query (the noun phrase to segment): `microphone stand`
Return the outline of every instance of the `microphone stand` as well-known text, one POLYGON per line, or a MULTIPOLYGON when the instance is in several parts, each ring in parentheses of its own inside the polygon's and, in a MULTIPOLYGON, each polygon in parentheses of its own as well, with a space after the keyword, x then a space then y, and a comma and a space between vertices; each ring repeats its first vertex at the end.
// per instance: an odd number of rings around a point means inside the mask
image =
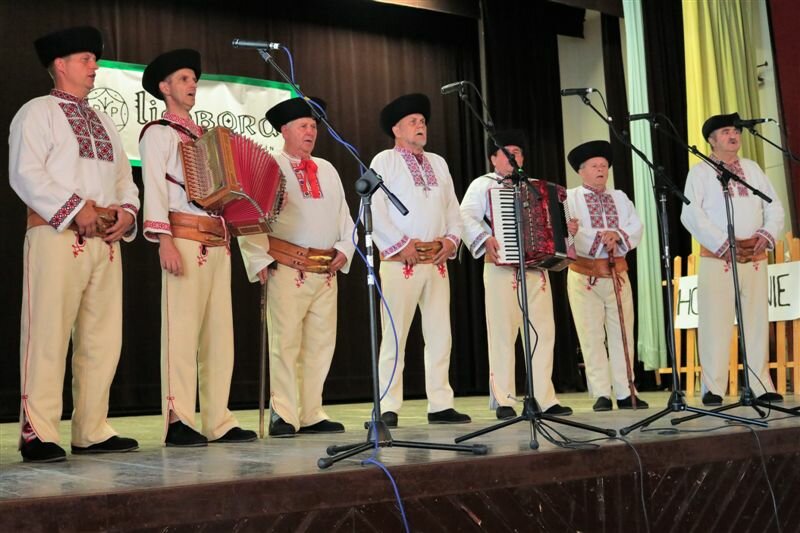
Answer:
MULTIPOLYGON (((370 337, 373 395, 373 421, 369 426, 366 441, 352 444, 329 446, 326 450, 328 457, 318 459, 317 464, 320 469, 325 469, 340 461, 370 449, 377 449, 385 447, 393 447, 470 452, 476 455, 485 455, 488 451, 487 446, 482 444, 466 445, 440 444, 436 443, 394 440, 386 424, 381 420, 380 405, 380 393, 378 373, 377 314, 378 307, 375 291, 374 255, 372 245, 372 218, 371 203, 372 195, 379 189, 383 190, 395 207, 405 216, 409 211, 385 185, 381 177, 364 163, 355 150, 348 143, 344 143, 348 151, 361 167, 368 169, 356 182, 356 190, 361 198, 364 209, 363 220, 366 247, 368 295, 369 299, 370 337)), ((257 49, 264 61, 272 66, 287 83, 291 85, 297 94, 304 96, 298 87, 276 63, 267 49, 257 49)), ((305 100, 316 119, 320 120, 337 138, 341 137, 328 120, 309 100, 305 100)))
MULTIPOLYGON (((664 409, 635 423, 620 429, 620 435, 624 436, 639 428, 646 427, 669 414, 686 411, 694 413, 698 416, 709 415, 737 422, 766 426, 764 422, 689 406, 686 401, 684 393, 681 388, 676 355, 674 335, 674 303, 672 289, 668 282, 666 293, 667 297, 667 320, 668 332, 666 340, 672 378, 672 391, 664 409)), ((667 200, 667 193, 671 193, 687 206, 690 202, 664 171, 662 167, 656 167, 643 152, 618 133, 610 118, 600 113, 586 96, 581 95, 583 102, 589 107, 607 124, 614 137, 630 149, 652 170, 655 177, 653 192, 658 198, 659 213, 658 224, 660 232, 660 240, 662 264, 667 281, 673 278, 669 238, 667 200)), ((657 129, 658 124, 654 123, 652 128, 657 129)))
MULTIPOLYGON (((770 140, 762 135, 755 129, 755 125, 752 125, 745 128, 753 135, 758 138, 776 148, 782 152, 785 156, 796 162, 800 162, 800 158, 798 158, 789 148, 784 148, 770 140)), ((783 130, 780 130, 782 134, 783 136, 783 130)))
POLYGON ((523 346, 526 376, 526 393, 523 403, 523 408, 520 415, 493 425, 456 438, 457 443, 521 422, 530 422, 532 431, 529 445, 531 449, 538 450, 537 429, 544 420, 606 435, 610 437, 616 436, 616 431, 612 429, 605 429, 564 419, 560 417, 543 412, 534 395, 534 388, 530 334, 530 326, 526 275, 527 271, 522 220, 523 216, 523 188, 526 184, 534 193, 535 200, 540 201, 538 190, 528 182, 529 178, 518 165, 515 158, 505 147, 500 145, 494 135, 494 126, 484 121, 471 104, 462 87, 459 91, 459 96, 485 130, 495 146, 503 152, 512 167, 511 179, 514 185, 514 212, 516 231, 516 241, 519 252, 518 265, 520 296, 523 319, 523 346))
MULTIPOLYGON (((733 221, 732 204, 729 188, 730 181, 734 181, 750 190, 755 195, 769 203, 773 200, 759 190, 755 188, 725 167, 723 163, 714 161, 704 154, 700 153, 696 146, 690 146, 679 139, 675 139, 691 153, 713 168, 717 171, 717 178, 722 186, 726 212, 727 237, 731 256, 731 271, 734 287, 735 314, 739 331, 738 341, 743 367, 743 385, 740 400, 731 404, 717 408, 706 414, 717 413, 742 406, 753 408, 762 419, 766 416, 760 407, 788 414, 800 416, 800 412, 795 409, 788 409, 760 399, 755 396, 750 386, 750 369, 747 356, 745 337, 745 327, 743 317, 738 273, 737 250, 733 221)), ((703 414, 696 414, 690 416, 671 420, 674 425, 703 416, 703 414)), ((748 423, 760 422, 765 427, 767 422, 752 420, 748 423)))

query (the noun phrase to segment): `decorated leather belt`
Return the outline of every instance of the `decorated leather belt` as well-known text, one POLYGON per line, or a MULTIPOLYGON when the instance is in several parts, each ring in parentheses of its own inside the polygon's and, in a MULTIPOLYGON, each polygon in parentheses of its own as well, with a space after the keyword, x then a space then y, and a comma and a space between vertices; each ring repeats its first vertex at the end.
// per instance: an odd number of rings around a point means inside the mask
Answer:
POLYGON ((326 249, 308 248, 295 245, 289 242, 275 237, 269 236, 269 253, 279 264, 293 268, 304 272, 321 273, 329 273, 330 264, 336 256, 337 252, 335 248, 326 249))
MULTIPOLYGON (((569 269, 586 276, 598 278, 608 278, 612 277, 611 271, 608 258, 604 258, 592 259, 578 256, 576 261, 570 264, 569 269)), ((620 273, 628 271, 628 266, 624 257, 614 257, 615 272, 620 273)))
MULTIPOLYGON (((103 237, 106 231, 117 222, 117 212, 113 209, 93 206, 98 215, 96 222, 96 237, 103 237)), ((35 227, 49 224, 44 218, 34 211, 29 208, 27 210, 27 230, 35 227)), ((74 222, 69 225, 68 229, 77 232, 79 231, 78 225, 74 222)))
MULTIPOLYGON (((418 264, 432 264, 435 256, 442 250, 443 246, 440 241, 419 241, 415 243, 415 248, 419 257, 418 264)), ((402 261, 398 254, 395 254, 390 257, 385 258, 381 252, 381 261, 402 261)))
MULTIPOLYGON (((736 247, 737 263, 748 263, 767 259, 767 252, 764 251, 757 255, 753 252, 757 241, 757 237, 747 239, 736 240, 736 247)), ((714 253, 706 248, 701 246, 700 253, 701 257, 708 257, 723 260, 714 253)))
POLYGON ((221 219, 214 217, 175 212, 169 212, 169 219, 173 237, 195 241, 208 246, 225 246, 228 242, 228 235, 221 219))

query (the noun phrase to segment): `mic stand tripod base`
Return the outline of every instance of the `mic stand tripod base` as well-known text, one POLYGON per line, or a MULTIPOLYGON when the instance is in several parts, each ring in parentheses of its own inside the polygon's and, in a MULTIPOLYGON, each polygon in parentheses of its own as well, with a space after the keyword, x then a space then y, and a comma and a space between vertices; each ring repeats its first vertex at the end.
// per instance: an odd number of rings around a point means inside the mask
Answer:
POLYGON ((686 417, 671 420, 671 424, 675 425, 687 420, 696 418, 707 415, 722 418, 729 421, 755 425, 762 427, 768 427, 765 421, 754 419, 719 413, 718 410, 707 410, 689 406, 685 400, 684 393, 679 390, 674 390, 669 397, 666 408, 634 424, 620 429, 620 435, 624 436, 639 428, 647 427, 653 422, 671 413, 683 412, 687 411, 696 414, 686 417))
POLYGON ((490 432, 524 421, 529 421, 533 427, 533 437, 530 443, 530 448, 534 450, 539 449, 539 444, 536 438, 536 434, 537 424, 541 424, 544 420, 576 428, 599 433, 612 437, 616 437, 616 430, 612 429, 606 429, 568 420, 554 415, 550 415, 543 412, 534 398, 525 398, 523 402, 523 410, 521 415, 494 425, 456 438, 454 442, 459 443, 490 432))
POLYGON ((387 425, 381 420, 369 422, 369 435, 366 442, 343 445, 331 445, 325 450, 329 457, 320 458, 317 463, 319 469, 325 469, 337 462, 373 448, 396 447, 437 450, 470 452, 476 455, 487 455, 488 447, 482 444, 468 445, 457 445, 397 440, 393 439, 387 425))
MULTIPOLYGON (((742 390, 742 394, 739 401, 728 405, 719 407, 701 414, 696 414, 691 416, 674 419, 670 422, 674 425, 697 418, 706 414, 732 419, 737 419, 740 417, 732 417, 732 415, 726 415, 720 414, 724 411, 738 407, 751 407, 758 413, 760 417, 765 417, 765 413, 760 408, 777 411, 783 413, 798 416, 800 415, 796 408, 791 409, 775 405, 770 402, 759 400, 749 387, 742 390)), ((767 427, 767 422, 762 420, 746 419, 738 420, 763 427, 767 427)))

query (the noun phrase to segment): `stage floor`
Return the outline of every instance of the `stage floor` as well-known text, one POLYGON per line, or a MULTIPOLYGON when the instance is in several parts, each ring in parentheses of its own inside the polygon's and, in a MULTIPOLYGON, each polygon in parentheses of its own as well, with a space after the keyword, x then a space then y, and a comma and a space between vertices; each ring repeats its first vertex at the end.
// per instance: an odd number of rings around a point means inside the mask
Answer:
MULTIPOLYGON (((370 455, 366 453, 345 460, 324 471, 318 470, 317 459, 324 456, 327 445, 357 442, 367 438, 362 424, 370 415, 369 403, 327 406, 329 416, 346 424, 346 433, 334 435, 305 435, 287 439, 267 439, 245 444, 213 444, 205 448, 166 448, 161 445, 162 420, 160 416, 125 417, 112 419, 111 423, 120 434, 139 439, 140 449, 132 453, 80 456, 69 455, 69 422, 61 422, 61 437, 68 454, 66 462, 40 465, 22 463, 16 445, 18 434, 17 424, 0 424, 0 502, 18 499, 91 494, 235 481, 304 475, 365 468, 359 462, 370 455)), ((425 400, 407 401, 400 413, 400 427, 392 431, 392 437, 399 439, 452 444, 455 437, 495 423, 494 412, 488 409, 486 397, 456 398, 456 409, 472 415, 472 424, 447 426, 427 424, 425 400)), ((568 420, 619 430, 666 407, 668 393, 642 393, 651 406, 649 410, 594 413, 591 408, 593 401, 585 394, 560 394, 561 403, 572 407, 575 412, 568 420)), ((519 423, 469 441, 488 445, 490 457, 524 454, 571 453, 539 437, 541 448, 535 452, 530 450, 530 424, 519 423)), ((398 448, 382 448, 378 458, 388 467, 449 461, 471 457, 465 453, 398 448)), ((687 430, 705 430, 727 425, 722 420, 706 417, 676 426, 685 432, 669 435, 636 431, 626 437, 634 444, 646 442, 697 438, 699 433, 687 430)), ((800 419, 786 418, 782 413, 772 412, 768 429, 796 427, 800 419)), ((251 410, 235 412, 242 427, 257 430, 259 412, 251 410)), ((571 438, 583 440, 604 436, 556 424, 555 427, 571 438)), ((728 413, 749 417, 756 414, 752 409, 737 408, 728 413)), ((679 415, 669 415, 653 425, 662 428, 672 427, 668 420, 679 415)), ((739 427, 723 427, 713 435, 744 431, 739 427)), ((783 407, 795 407, 799 402, 795 396, 787 396, 783 407)), ((600 446, 626 446, 618 440, 600 440, 600 446)), ((699 397, 689 403, 700 406, 699 397)))

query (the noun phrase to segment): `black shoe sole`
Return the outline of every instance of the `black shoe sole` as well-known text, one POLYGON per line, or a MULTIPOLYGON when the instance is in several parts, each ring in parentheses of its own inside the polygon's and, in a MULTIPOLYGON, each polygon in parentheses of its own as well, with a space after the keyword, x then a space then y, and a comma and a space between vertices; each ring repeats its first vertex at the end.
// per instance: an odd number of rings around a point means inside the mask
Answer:
POLYGON ((231 444, 244 443, 253 442, 257 440, 257 436, 252 438, 240 439, 218 439, 209 441, 209 444, 214 443, 214 444, 218 443, 223 444, 231 444))
POLYGON ((205 447, 209 444, 206 442, 190 443, 182 444, 167 442, 165 442, 165 446, 167 447, 188 448, 205 447))
POLYGON ((271 434, 270 432, 269 437, 274 438, 291 438, 296 436, 296 433, 284 434, 271 434))
POLYGON ((47 458, 41 459, 32 459, 23 457, 22 459, 24 463, 50 463, 63 462, 67 460, 66 456, 60 456, 58 457, 47 458))
POLYGON ((300 434, 304 434, 308 435, 313 434, 333 434, 344 433, 345 431, 344 429, 340 430, 320 431, 306 431, 301 428, 297 433, 300 434))
POLYGON ((86 455, 97 454, 120 453, 124 453, 133 451, 138 449, 140 447, 138 445, 126 448, 109 450, 103 449, 97 449, 93 450, 85 449, 78 449, 72 448, 70 452, 74 455, 86 455))
POLYGON ((433 421, 429 420, 427 424, 437 425, 435 424, 444 425, 451 425, 466 424, 471 423, 471 420, 459 421, 433 421))

